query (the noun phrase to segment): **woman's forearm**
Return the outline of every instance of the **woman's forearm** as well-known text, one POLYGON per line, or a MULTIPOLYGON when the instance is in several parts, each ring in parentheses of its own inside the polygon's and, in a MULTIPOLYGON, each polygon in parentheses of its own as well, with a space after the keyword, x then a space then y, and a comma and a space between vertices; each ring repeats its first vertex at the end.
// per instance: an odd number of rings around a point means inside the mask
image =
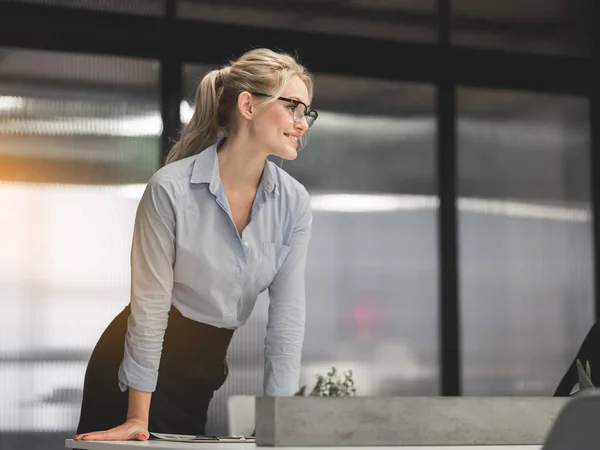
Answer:
POLYGON ((141 391, 128 387, 129 397, 127 419, 136 419, 141 421, 147 426, 149 419, 149 413, 152 394, 153 393, 141 391))

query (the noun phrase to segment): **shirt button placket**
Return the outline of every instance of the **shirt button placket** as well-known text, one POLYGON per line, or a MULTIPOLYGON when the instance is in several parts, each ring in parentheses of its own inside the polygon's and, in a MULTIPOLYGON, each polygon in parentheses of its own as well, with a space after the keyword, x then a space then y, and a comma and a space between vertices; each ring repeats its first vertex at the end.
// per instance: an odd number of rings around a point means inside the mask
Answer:
POLYGON ((242 265, 240 265, 239 271, 239 275, 241 276, 243 272, 243 268, 247 265, 247 254, 249 250, 249 243, 247 240, 243 240, 242 243, 244 251, 244 261, 242 265))

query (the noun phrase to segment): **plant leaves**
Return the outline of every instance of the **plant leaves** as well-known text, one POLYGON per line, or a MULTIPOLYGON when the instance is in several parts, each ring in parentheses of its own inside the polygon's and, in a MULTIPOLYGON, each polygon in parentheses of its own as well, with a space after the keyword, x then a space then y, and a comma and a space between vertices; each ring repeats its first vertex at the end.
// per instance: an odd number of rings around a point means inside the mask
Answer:
POLYGON ((590 389, 594 389, 595 387, 591 379, 591 371, 589 365, 589 360, 586 365, 588 370, 586 372, 578 358, 576 362, 579 381, 579 385, 581 390, 590 389))
POLYGON ((296 396, 305 396, 306 386, 307 385, 303 385, 300 389, 295 395, 296 396))
POLYGON ((576 383, 573 387, 569 395, 573 395, 579 392, 580 390, 580 388, 579 383, 576 383))
POLYGON ((586 360, 586 372, 588 376, 590 379, 591 381, 591 369, 590 365, 589 360, 586 360))
POLYGON ((352 396, 357 394, 352 377, 352 371, 350 371, 340 374, 334 365, 328 373, 324 376, 320 374, 317 375, 317 381, 309 396, 334 397, 352 396))

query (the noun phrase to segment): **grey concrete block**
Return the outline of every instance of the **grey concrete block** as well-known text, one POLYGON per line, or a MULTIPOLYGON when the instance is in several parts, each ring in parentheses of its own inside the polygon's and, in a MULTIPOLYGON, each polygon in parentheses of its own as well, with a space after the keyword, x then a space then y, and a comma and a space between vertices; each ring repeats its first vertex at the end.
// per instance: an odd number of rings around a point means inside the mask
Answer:
POLYGON ((477 445, 541 445, 562 408, 571 399, 565 398, 539 397, 352 397, 334 398, 312 397, 258 397, 256 401, 256 445, 261 446, 396 446, 477 445))
POLYGON ((600 417, 600 392, 596 391, 573 398, 561 411, 556 419, 552 428, 549 433, 543 448, 543 450, 597 450, 600 446, 600 428, 597 421, 600 417))

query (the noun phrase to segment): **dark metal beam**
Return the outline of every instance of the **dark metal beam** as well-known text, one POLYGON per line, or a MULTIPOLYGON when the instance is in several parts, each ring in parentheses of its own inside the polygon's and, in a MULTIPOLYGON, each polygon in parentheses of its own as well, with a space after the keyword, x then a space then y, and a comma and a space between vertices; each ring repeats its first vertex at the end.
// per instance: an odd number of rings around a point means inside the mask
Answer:
MULTIPOLYGON (((487 88, 518 90, 576 95, 588 95, 593 81, 591 70, 593 65, 589 58, 573 57, 557 57, 483 50, 478 49, 455 48, 450 50, 448 58, 451 62, 452 77, 458 85, 487 88), (577 75, 570 72, 579 71, 577 75)), ((446 78, 446 74, 441 74, 442 79, 446 78)))
MULTIPOLYGON (((460 315, 458 286, 459 266, 457 247, 457 221, 456 200, 457 196, 456 149, 456 89, 450 68, 453 64, 450 51, 444 51, 440 60, 440 70, 444 75, 437 84, 436 99, 436 111, 438 127, 437 140, 437 172, 439 203, 438 217, 439 267, 439 339, 441 386, 441 394, 447 396, 457 396, 461 394, 461 378, 460 315)), ((450 48, 451 19, 450 0, 438 0, 439 22, 439 44, 442 50, 450 48)))
POLYGON ((180 110, 180 104, 182 97, 182 63, 179 59, 172 51, 170 45, 177 42, 176 33, 177 28, 176 17, 176 4, 175 0, 166 0, 166 19, 165 35, 162 41, 161 69, 160 74, 161 112, 163 127, 161 138, 161 151, 160 164, 163 165, 170 149, 176 141, 178 137, 181 125, 180 110))
MULTIPOLYGON (((596 26, 592 28, 592 60, 597 64, 593 64, 590 73, 593 80, 590 99, 590 122, 591 134, 590 161, 591 199, 593 215, 593 248, 595 311, 596 320, 600 320, 600 67, 600 27, 596 26)), ((600 20, 600 2, 595 1, 593 8, 593 23, 597 24, 600 20)))
POLYGON ((0 2, 0 46, 16 47, 75 52, 155 58, 159 57, 159 53, 164 21, 159 18, 90 10, 8 2, 0 2))
POLYGON ((169 57, 180 61, 222 65, 253 47, 263 46, 288 51, 296 51, 313 72, 434 83, 451 76, 460 85, 555 93, 586 94, 592 84, 590 59, 579 57, 558 57, 473 49, 332 35, 257 28, 198 21, 176 20, 176 27, 168 31, 168 19, 36 5, 26 5, 15 3, 0 3, 0 46, 127 56, 159 59, 163 58, 165 45, 169 48, 169 57), (223 36, 243 36, 233 44, 223 36), (452 62, 439 72, 441 59, 452 62))
MULTIPOLYGON (((317 19, 322 23, 328 19, 340 20, 338 19, 356 20, 358 25, 365 23, 389 26, 418 26, 429 28, 435 32, 437 11, 433 6, 428 10, 411 10, 401 6, 391 7, 379 6, 377 2, 355 4, 346 0, 304 0, 300 2, 283 2, 279 0, 221 0, 184 0, 180 3, 191 3, 201 11, 203 4, 213 8, 222 8, 224 16, 228 9, 241 8, 254 11, 258 16, 263 12, 281 14, 283 23, 294 21, 309 21, 317 19)), ((453 14, 454 29, 472 33, 483 32, 501 36, 532 38, 560 39, 561 34, 568 30, 569 24, 565 23, 565 16, 559 14, 544 20, 534 19, 527 21, 525 17, 501 17, 495 16, 463 17, 453 14)))

